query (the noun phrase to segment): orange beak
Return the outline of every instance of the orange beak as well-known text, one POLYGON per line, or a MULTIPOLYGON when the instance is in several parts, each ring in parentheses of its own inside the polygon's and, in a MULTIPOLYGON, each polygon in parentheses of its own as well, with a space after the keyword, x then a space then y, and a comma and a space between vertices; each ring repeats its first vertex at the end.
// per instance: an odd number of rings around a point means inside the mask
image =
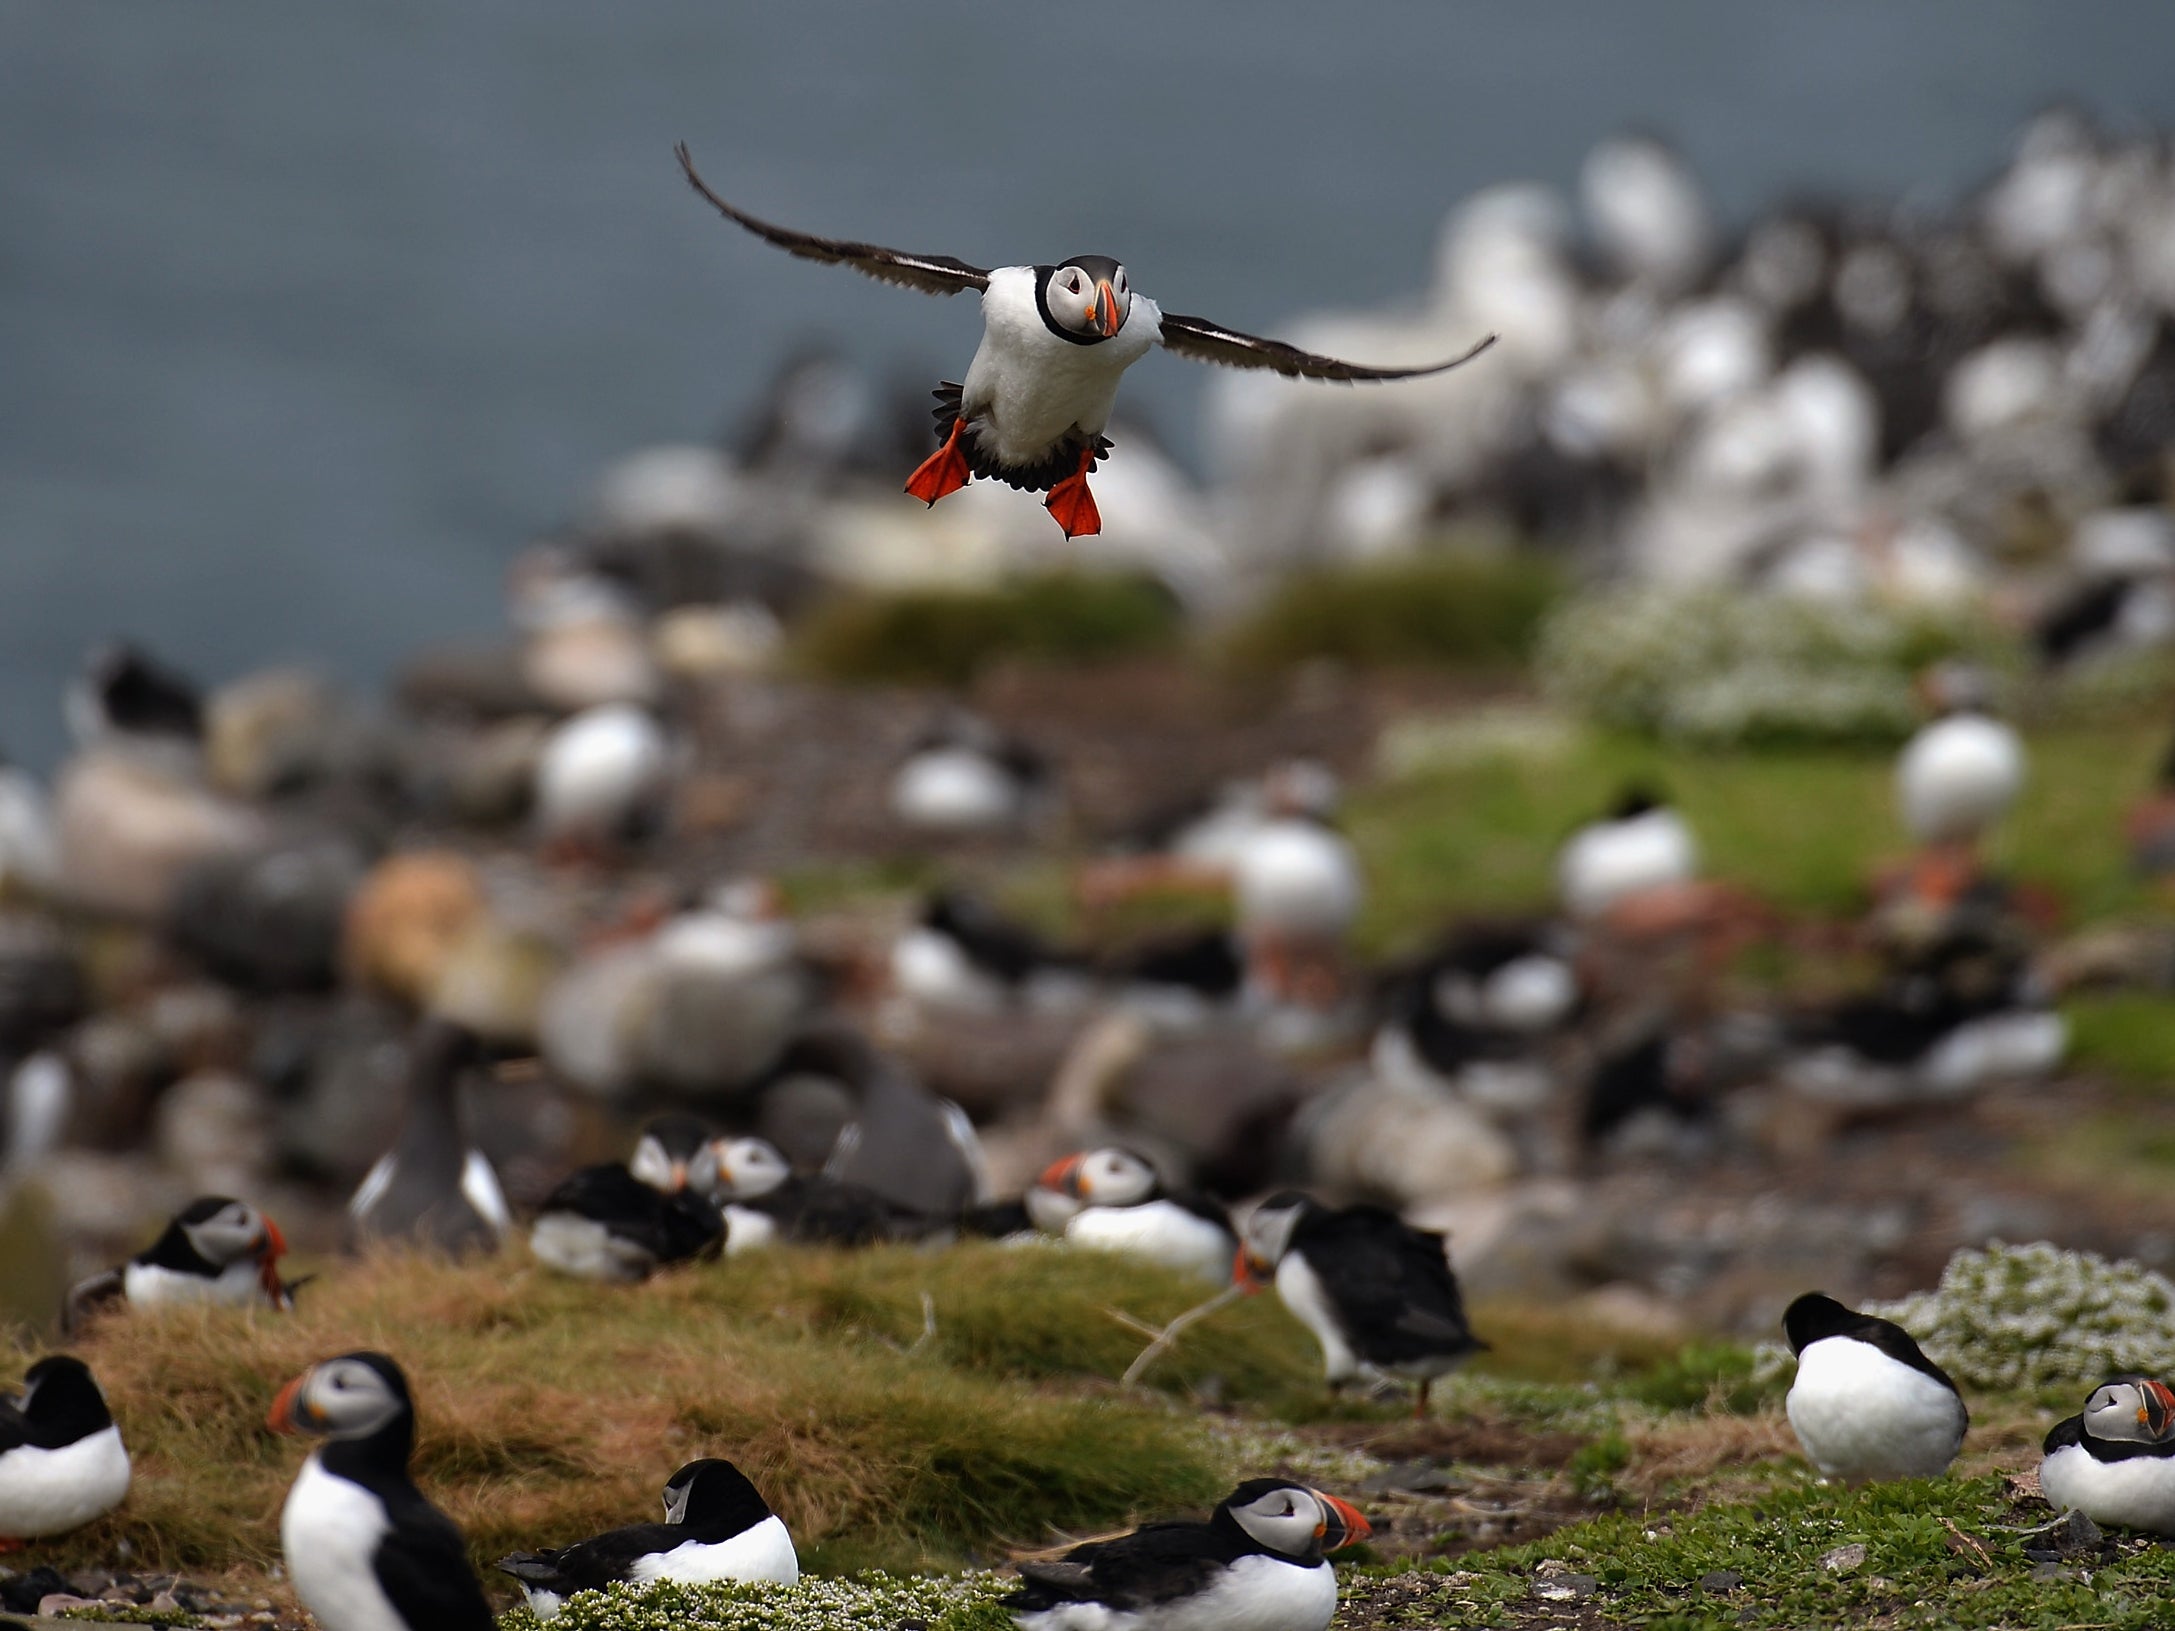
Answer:
POLYGON ((688 1182, 687 1164, 683 1161, 675 1161, 671 1163, 669 1192, 676 1193, 686 1190, 688 1182))
POLYGON ((1090 313, 1099 334, 1106 339, 1118 333, 1122 321, 1121 310, 1112 284, 1107 280, 1099 280, 1097 300, 1090 313))
POLYGON ((1079 1198, 1086 1198, 1090 1186, 1083 1176, 1084 1154, 1075 1154, 1056 1161, 1044 1170, 1037 1180, 1037 1187, 1061 1192, 1079 1198))
POLYGON ((1235 1254, 1233 1265, 1233 1282, 1248 1294, 1258 1293, 1270 1282, 1266 1269, 1247 1247, 1241 1245, 1235 1254))
POLYGON ((1358 1510, 1338 1497, 1317 1490, 1313 1492, 1324 1508, 1326 1521, 1316 1530, 1325 1551, 1334 1551, 1351 1544, 1368 1539, 1373 1533, 1370 1523, 1358 1510))
POLYGON ((2175 1391, 2165 1383, 2150 1379, 2145 1385, 2146 1404, 2139 1410, 2139 1422, 2149 1430, 2156 1439, 2165 1436, 2175 1422, 2175 1391))
POLYGON ((303 1430, 296 1420, 297 1401, 310 1375, 308 1370, 292 1379, 280 1389, 266 1419, 267 1425, 272 1431, 283 1434, 294 1434, 303 1430))
POLYGON ((284 1291, 277 1267, 279 1258, 287 1251, 287 1242, 276 1224, 268 1217, 263 1219, 264 1237, 258 1252, 260 1281, 275 1309, 283 1305, 284 1291))

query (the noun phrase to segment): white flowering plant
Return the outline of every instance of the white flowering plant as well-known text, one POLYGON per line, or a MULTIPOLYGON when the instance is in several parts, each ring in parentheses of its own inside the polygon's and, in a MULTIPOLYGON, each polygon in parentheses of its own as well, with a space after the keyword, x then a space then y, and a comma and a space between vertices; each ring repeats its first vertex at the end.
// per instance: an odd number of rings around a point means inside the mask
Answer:
POLYGON ((662 1581, 573 1594, 548 1623, 520 1607, 499 1620, 506 1631, 603 1631, 807 1631, 893 1631, 910 1624, 936 1631, 1012 1631, 1013 1622, 999 1602, 1018 1582, 992 1573, 921 1577, 870 1572, 851 1576, 806 1578, 795 1584, 662 1581))

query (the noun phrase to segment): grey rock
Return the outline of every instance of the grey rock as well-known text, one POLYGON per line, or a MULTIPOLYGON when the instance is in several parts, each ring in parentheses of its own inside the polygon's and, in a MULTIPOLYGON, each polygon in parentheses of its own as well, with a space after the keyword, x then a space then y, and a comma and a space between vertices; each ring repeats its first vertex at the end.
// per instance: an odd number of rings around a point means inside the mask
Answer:
POLYGON ((1868 1555, 1866 1546, 1862 1543, 1851 1543, 1831 1550, 1823 1554, 1819 1560, 1820 1566, 1829 1573, 1842 1574, 1853 1572, 1864 1565, 1868 1555))

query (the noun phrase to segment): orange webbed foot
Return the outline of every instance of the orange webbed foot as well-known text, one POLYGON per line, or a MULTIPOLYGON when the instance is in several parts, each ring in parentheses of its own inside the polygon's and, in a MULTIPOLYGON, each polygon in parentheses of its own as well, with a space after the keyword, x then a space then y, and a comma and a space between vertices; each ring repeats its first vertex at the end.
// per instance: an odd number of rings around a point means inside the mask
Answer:
POLYGON ((972 473, 960 444, 965 425, 965 419, 954 419, 949 435, 943 445, 911 473, 904 487, 906 492, 932 506, 941 498, 966 486, 972 473))
POLYGON ((1100 516, 1087 484, 1087 476, 1097 454, 1092 445, 1082 451, 1078 471, 1052 488, 1046 501, 1046 508, 1063 530, 1067 538, 1096 535, 1100 530, 1100 516))

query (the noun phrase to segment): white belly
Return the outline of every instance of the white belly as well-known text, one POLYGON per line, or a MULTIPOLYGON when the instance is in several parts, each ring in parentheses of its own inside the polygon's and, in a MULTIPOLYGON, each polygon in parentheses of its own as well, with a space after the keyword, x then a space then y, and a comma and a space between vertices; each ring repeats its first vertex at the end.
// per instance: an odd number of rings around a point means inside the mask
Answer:
POLYGON ((1073 344, 1051 333, 1042 321, 1034 296, 1034 273, 1031 268, 1000 268, 993 272, 982 302, 986 331, 964 382, 962 408, 979 422, 978 443, 1002 464, 1027 464, 1045 458, 1053 444, 1074 430, 1096 436, 1106 428, 1122 373, 1155 345, 1161 317, 1153 302, 1134 294, 1128 319, 1117 335, 1096 344, 1073 344))
POLYGON ((373 1568, 376 1549, 390 1528, 383 1506, 372 1493, 324 1471, 315 1452, 308 1458, 290 1491, 281 1518, 282 1554, 296 1593, 325 1631, 424 1631, 408 1626, 381 1589, 373 1568))
POLYGON ((67 1532, 119 1506, 130 1486, 131 1468, 117 1428, 111 1425, 72 1444, 51 1450, 24 1444, 0 1455, 0 1538, 30 1539, 67 1532))
POLYGON ((2041 1487, 2048 1502, 2058 1511, 2078 1510, 2097 1522, 2175 1536, 2175 1457, 2137 1457, 2115 1462, 2098 1462, 2082 1446, 2068 1445, 2045 1457, 2040 1468, 2041 1487))
POLYGON ((178 1303, 252 1304, 266 1301, 258 1264, 244 1258, 226 1266, 215 1278, 169 1270, 159 1266, 131 1263, 123 1270, 125 1298, 131 1306, 139 1307, 178 1303))
POLYGON ((1275 1281, 1277 1293, 1286 1306, 1315 1336, 1323 1351, 1326 1380, 1337 1383, 1358 1374, 1359 1363, 1342 1330, 1341 1324, 1317 1275, 1298 1254, 1287 1254, 1278 1265, 1275 1281))
POLYGON ((652 1256, 640 1247, 617 1238, 600 1222, 564 1212, 540 1215, 530 1233, 530 1249, 540 1261, 567 1274, 583 1278, 626 1283, 643 1280, 655 1265, 652 1256))
POLYGON ((774 1515, 727 1541, 712 1544, 690 1541, 668 1552, 641 1558, 629 1570, 629 1579, 638 1582, 669 1580, 696 1582, 722 1580, 794 1583, 800 1578, 797 1554, 782 1520, 774 1515))
POLYGON ((1945 1472, 1961 1445, 1967 1416, 1960 1398, 1933 1379, 1864 1342, 1834 1336, 1810 1344, 1800 1356, 1797 1375, 1786 1401, 1787 1415, 1805 1453, 1825 1476, 1851 1482, 1935 1476, 1945 1472))
POLYGON ((727 1205, 722 1210, 727 1225, 725 1252, 728 1257, 752 1250, 766 1249, 776 1243, 777 1236, 776 1221, 768 1214, 741 1206, 727 1205))
POLYGON ((1089 1207, 1076 1214, 1064 1227, 1067 1243, 1141 1257, 1220 1285, 1231 1280, 1236 1243, 1230 1234, 1210 1221, 1169 1200, 1158 1200, 1131 1207, 1089 1207))
POLYGON ((1333 1569, 1325 1562, 1308 1567, 1255 1554, 1237 1560, 1208 1588, 1180 1601, 1129 1611, 1092 1603, 1070 1604, 1014 1617, 1025 1631, 1326 1631, 1335 1610, 1337 1595, 1333 1569))

